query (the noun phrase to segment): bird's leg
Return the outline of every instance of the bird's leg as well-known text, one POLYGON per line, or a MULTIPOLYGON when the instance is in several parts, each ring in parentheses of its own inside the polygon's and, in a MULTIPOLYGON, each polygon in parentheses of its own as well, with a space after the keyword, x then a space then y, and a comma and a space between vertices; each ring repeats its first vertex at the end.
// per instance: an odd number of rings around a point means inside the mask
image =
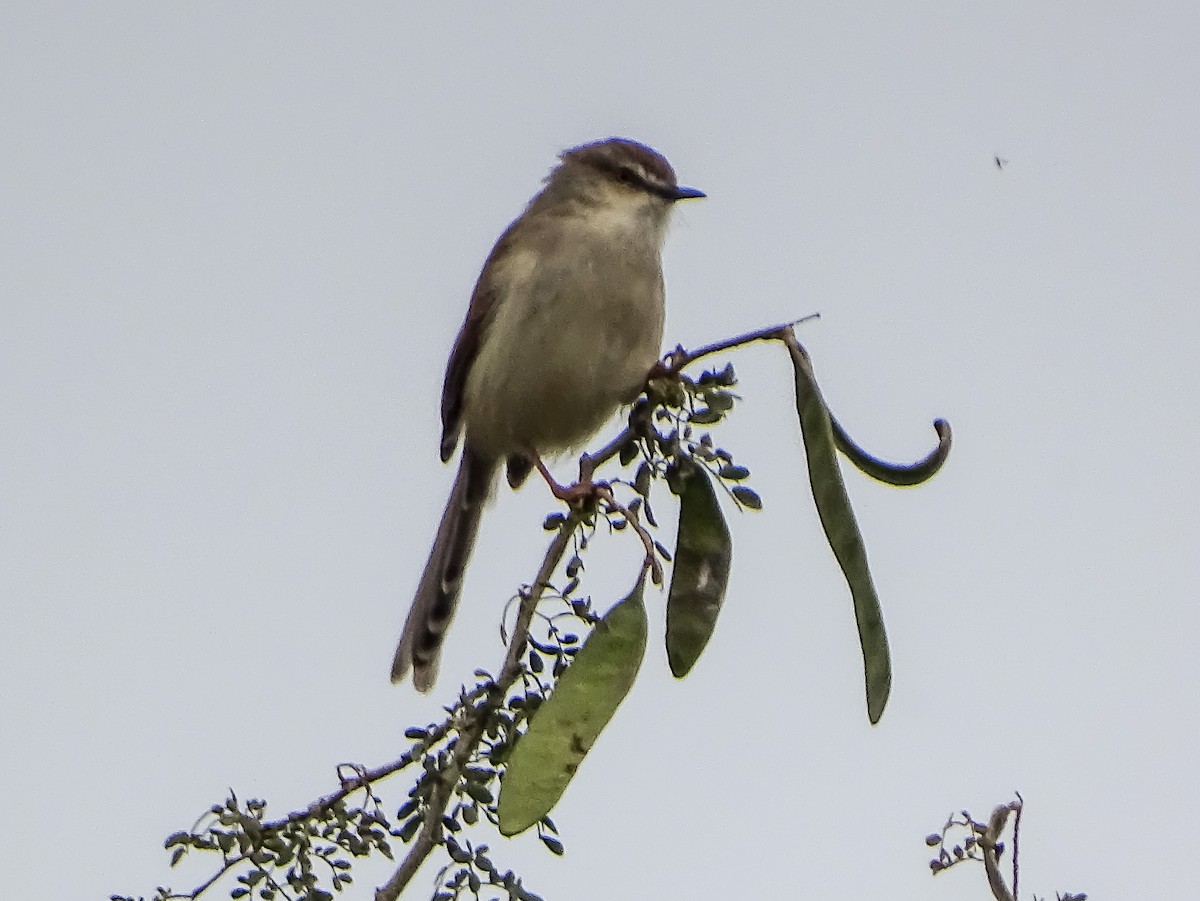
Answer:
POLYGON ((680 344, 663 359, 656 360, 649 370, 646 380, 647 384, 656 379, 669 378, 674 378, 678 376, 679 372, 688 361, 686 352, 680 344))
POLYGON ((579 473, 578 484, 583 485, 594 485, 593 477, 595 466, 593 458, 586 453, 581 455, 579 462, 579 473))
POLYGON ((532 454, 534 464, 543 477, 555 497, 571 505, 576 505, 595 498, 597 493, 597 484, 593 479, 594 464, 590 456, 584 454, 580 459, 580 472, 579 481, 572 485, 564 486, 556 481, 538 454, 532 454))

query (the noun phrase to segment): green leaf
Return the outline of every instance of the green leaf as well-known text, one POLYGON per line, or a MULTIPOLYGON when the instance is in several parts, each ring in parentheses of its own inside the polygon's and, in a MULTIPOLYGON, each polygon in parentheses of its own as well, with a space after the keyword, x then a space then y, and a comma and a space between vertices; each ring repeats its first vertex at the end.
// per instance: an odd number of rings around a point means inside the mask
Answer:
POLYGON ((422 819, 419 815, 415 815, 405 822, 400 829, 398 835, 402 842, 407 843, 412 839, 421 825, 422 819))
POLYGON ((638 468, 634 481, 633 486, 636 493, 643 497, 648 496, 651 487, 652 471, 648 463, 644 462, 638 468))
POLYGON ((691 414, 688 418, 689 423, 696 425, 705 425, 714 424, 720 422, 723 417, 722 413, 706 407, 697 410, 691 414))
POLYGON ((594 628, 572 663, 561 676, 554 691, 532 718, 528 732, 515 743, 501 787, 498 809, 499 831, 506 836, 518 834, 544 818, 558 801, 582 761, 631 688, 644 655, 647 638, 647 616, 643 600, 644 572, 631 594, 615 605, 594 628))
POLYGON ((466 792, 472 799, 478 803, 486 805, 491 804, 493 800, 491 792, 486 785, 471 782, 467 782, 464 787, 466 792))
POLYGON ((762 501, 758 494, 750 488, 743 486, 734 486, 731 490, 732 494, 737 501, 745 507, 754 510, 760 510, 762 507, 762 501))
POLYGON ((639 450, 637 443, 635 439, 631 439, 621 446, 619 453, 619 462, 622 467, 627 466, 637 457, 639 450))
POLYGON ((851 591, 863 658, 868 716, 873 725, 882 717, 890 691, 892 678, 889 649, 879 601, 868 567, 865 547, 846 493, 836 455, 830 415, 818 388, 806 353, 793 339, 788 342, 795 374, 796 401, 807 457, 810 485, 822 526, 851 591))
POLYGON ((725 595, 732 558, 731 536, 714 490, 704 469, 688 461, 680 466, 672 484, 681 499, 674 565, 667 604, 666 645, 671 672, 679 679, 688 674, 710 639, 725 595))
POLYGON ((418 801, 414 799, 411 799, 406 802, 397 810, 396 817, 398 819, 403 819, 408 816, 416 810, 418 806, 418 801))
POLYGON ((734 397, 729 392, 723 391, 710 391, 704 393, 705 400, 711 410, 718 413, 725 413, 732 409, 734 402, 734 397))
POLYGON ((722 465, 718 473, 719 477, 725 480, 738 481, 746 479, 749 475, 749 471, 746 467, 729 463, 722 465))

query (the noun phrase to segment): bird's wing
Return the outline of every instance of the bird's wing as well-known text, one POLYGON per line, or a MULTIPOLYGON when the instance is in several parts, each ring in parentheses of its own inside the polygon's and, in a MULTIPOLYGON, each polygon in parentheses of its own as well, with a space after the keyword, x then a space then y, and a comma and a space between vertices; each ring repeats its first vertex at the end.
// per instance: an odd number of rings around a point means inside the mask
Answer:
POLYGON ((478 353, 485 331, 493 316, 493 311, 497 298, 497 292, 490 276, 496 269, 496 260, 507 254, 512 243, 512 227, 501 236, 491 251, 472 293, 465 320, 456 338, 448 361, 443 388, 441 411, 443 426, 439 455, 444 463, 454 454, 462 426, 464 395, 469 373, 478 353))

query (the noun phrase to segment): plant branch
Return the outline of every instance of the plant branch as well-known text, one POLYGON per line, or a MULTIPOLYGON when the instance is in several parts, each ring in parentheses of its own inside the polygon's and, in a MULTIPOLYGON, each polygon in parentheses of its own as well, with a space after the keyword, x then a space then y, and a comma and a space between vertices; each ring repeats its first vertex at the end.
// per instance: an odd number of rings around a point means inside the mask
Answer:
POLYGON ((1019 847, 1020 825, 1023 808, 1023 799, 1019 792, 1015 792, 1017 801, 1009 806, 1015 810, 1013 833, 1013 853, 1012 858, 1013 880, 1013 899, 1019 899, 1019 847))
MULTIPOLYGON (((419 746, 402 755, 396 760, 372 769, 356 768, 356 775, 349 778, 343 777, 339 774, 341 785, 339 789, 314 801, 305 809, 293 812, 281 820, 264 824, 264 828, 277 827, 289 822, 297 822, 318 816, 359 789, 369 788, 373 782, 380 780, 412 764, 421 751, 419 746)), ((427 728, 427 738, 422 744, 431 745, 442 739, 452 727, 452 720, 448 719, 444 722, 427 728)))
POLYGON ((668 365, 672 372, 677 372, 699 359, 760 340, 784 340, 785 336, 792 333, 794 326, 818 318, 820 313, 812 313, 793 321, 762 328, 720 341, 705 345, 692 351, 686 351, 680 346, 668 356, 668 365))
POLYGON ((982 851, 985 869, 990 888, 996 901, 1014 901, 1014 895, 1009 889, 999 869, 998 843, 1006 824, 1008 816, 1015 808, 1011 803, 997 806, 993 811, 985 828, 979 838, 979 845, 982 851))
POLYGON ((612 510, 623 516, 642 542, 645 552, 645 558, 643 564, 643 571, 649 571, 654 585, 661 585, 663 578, 663 569, 656 556, 653 538, 641 523, 637 513, 616 500, 610 488, 606 486, 602 487, 597 486, 597 494, 607 505, 612 510))
POLYGON ((375 901, 395 901, 411 881, 421 865, 441 839, 442 820, 460 775, 482 740, 490 714, 502 706, 508 689, 522 674, 522 659, 535 609, 568 547, 572 535, 583 520, 573 511, 562 523, 550 544, 538 573, 528 592, 523 595, 502 668, 496 680, 486 687, 486 697, 477 703, 463 703, 462 723, 455 726, 459 736, 449 760, 437 775, 437 783, 418 834, 405 857, 386 884, 376 890, 375 901))

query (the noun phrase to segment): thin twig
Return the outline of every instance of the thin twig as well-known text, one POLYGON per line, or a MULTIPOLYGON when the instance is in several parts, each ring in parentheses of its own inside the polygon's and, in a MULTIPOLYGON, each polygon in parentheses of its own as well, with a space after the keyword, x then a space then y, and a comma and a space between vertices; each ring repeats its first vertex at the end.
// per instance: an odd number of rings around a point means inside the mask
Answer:
POLYGON ((483 737, 490 714, 502 705, 508 689, 522 673, 522 659, 535 609, 568 547, 571 537, 583 520, 573 511, 560 526, 547 551, 540 569, 529 591, 522 597, 503 666, 495 681, 487 686, 487 696, 477 704, 463 706, 462 724, 457 727, 459 737, 447 765, 438 776, 438 780, 419 831, 407 854, 387 883, 376 890, 375 901, 395 901, 411 881, 421 865, 441 839, 442 819, 453 795, 453 788, 483 737))
POLYGON ((642 571, 649 570, 653 583, 657 585, 661 584, 663 576, 662 567, 657 558, 653 538, 641 523, 636 512, 617 501, 609 487, 597 485, 597 495, 608 505, 610 509, 624 516, 642 542, 645 550, 645 558, 642 571))
POLYGON ((236 858, 226 860, 222 868, 210 878, 194 889, 190 894, 182 895, 173 894, 168 896, 169 898, 194 899, 209 888, 234 867, 243 861, 249 859, 247 855, 240 855, 236 858))
POLYGON ((1015 812, 1013 831, 1013 852, 1012 859, 1013 881, 1013 899, 1019 899, 1019 835, 1020 825, 1023 808, 1023 799, 1019 792, 1014 792, 1018 802, 1010 805, 1015 812))
POLYGON ((999 869, 998 862, 997 845, 1005 827, 1008 816, 1012 809, 1009 804, 997 806, 993 811, 987 826, 978 840, 983 854, 985 870, 991 891, 996 901, 1014 901, 1014 895, 1009 890, 999 869))
POLYGON ((440 782, 429 802, 424 821, 407 854, 393 875, 385 885, 376 889, 374 901, 395 901, 414 876, 434 848, 440 836, 441 819, 449 799, 448 794, 442 787, 445 782, 440 782))
POLYGON ((818 318, 820 313, 812 313, 793 321, 759 329, 701 347, 689 352, 679 346, 669 357, 669 364, 673 370, 677 372, 698 359, 760 340, 781 340, 797 325, 818 318))
MULTIPOLYGON (((320 814, 359 789, 369 788, 373 782, 380 780, 412 764, 423 751, 418 747, 405 753, 396 760, 371 770, 362 769, 354 778, 340 780, 342 784, 339 789, 315 801, 302 811, 295 811, 282 820, 264 824, 265 829, 281 826, 288 822, 295 822, 309 819, 320 814)), ((441 740, 451 727, 452 721, 448 719, 442 723, 427 729, 427 738, 421 743, 427 747, 441 740)))

